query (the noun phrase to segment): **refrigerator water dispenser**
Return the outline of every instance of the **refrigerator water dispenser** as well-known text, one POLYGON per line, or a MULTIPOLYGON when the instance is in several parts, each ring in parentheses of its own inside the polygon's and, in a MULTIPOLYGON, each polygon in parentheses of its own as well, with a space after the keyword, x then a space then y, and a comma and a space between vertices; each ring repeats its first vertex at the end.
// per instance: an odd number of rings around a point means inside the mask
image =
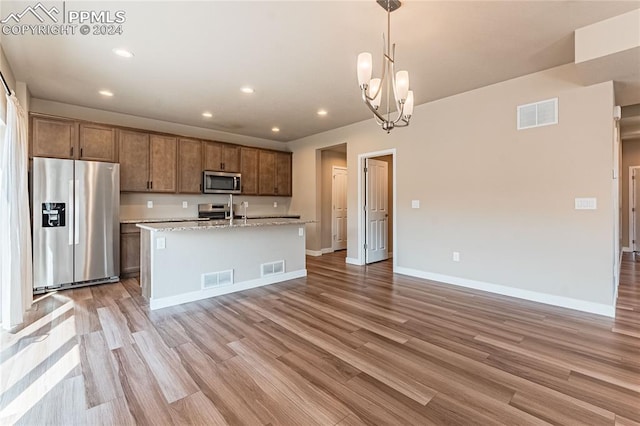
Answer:
POLYGON ((66 207, 66 203, 52 203, 48 202, 46 203, 42 203, 42 228, 60 227, 65 227, 66 207))

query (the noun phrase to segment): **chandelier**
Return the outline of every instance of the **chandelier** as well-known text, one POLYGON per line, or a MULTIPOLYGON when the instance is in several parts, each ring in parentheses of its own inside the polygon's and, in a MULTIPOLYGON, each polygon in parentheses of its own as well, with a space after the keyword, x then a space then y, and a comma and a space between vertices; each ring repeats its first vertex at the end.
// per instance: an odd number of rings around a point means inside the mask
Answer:
POLYGON ((358 81, 364 103, 371 109, 378 124, 388 133, 396 127, 408 127, 413 110, 414 102, 413 91, 409 90, 409 76, 407 71, 403 70, 395 72, 395 44, 391 44, 390 29, 390 13, 401 6, 401 2, 397 0, 377 0, 377 3, 387 11, 387 33, 388 37, 385 43, 385 37, 383 33, 383 55, 382 74, 381 78, 372 78, 372 55, 368 52, 359 53, 357 61, 357 71, 358 81), (380 109, 383 85, 385 89, 385 96, 386 112, 380 113, 380 109), (396 106, 397 116, 392 118, 392 106, 390 96, 392 90, 396 106))

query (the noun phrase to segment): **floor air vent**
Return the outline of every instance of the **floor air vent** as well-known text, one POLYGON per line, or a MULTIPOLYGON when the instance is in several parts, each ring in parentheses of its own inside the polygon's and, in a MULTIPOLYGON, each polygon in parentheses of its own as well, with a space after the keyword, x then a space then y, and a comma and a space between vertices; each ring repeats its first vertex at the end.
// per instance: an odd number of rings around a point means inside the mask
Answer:
POLYGON ((264 277, 272 275, 284 273, 285 268, 284 264, 284 260, 283 260, 273 262, 261 264, 261 276, 264 277))
POLYGON ((224 270, 226 271, 221 271, 202 274, 202 288, 204 289, 222 286, 229 285, 233 284, 233 270, 224 270))
POLYGON ((556 124, 558 123, 558 98, 555 98, 525 105, 518 106, 517 111, 517 128, 519 130, 556 124))

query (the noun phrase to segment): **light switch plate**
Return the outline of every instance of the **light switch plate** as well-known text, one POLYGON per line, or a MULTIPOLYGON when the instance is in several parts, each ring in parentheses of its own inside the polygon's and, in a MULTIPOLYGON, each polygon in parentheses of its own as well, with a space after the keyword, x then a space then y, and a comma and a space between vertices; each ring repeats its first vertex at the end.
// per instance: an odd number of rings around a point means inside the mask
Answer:
POLYGON ((277 201, 274 201, 273 203, 273 207, 276 208, 278 207, 278 205, 277 201))
POLYGON ((153 201, 147 201, 147 208, 151 209, 152 207, 153 209, 153 201))
POLYGON ((298 233, 298 235, 302 237, 303 235, 304 237, 304 228, 300 227, 298 233))
POLYGON ((159 249, 165 249, 166 247, 166 240, 164 237, 160 237, 156 239, 156 248, 159 249))
POLYGON ((188 203, 187 201, 183 201, 182 203, 182 207, 186 209, 187 207, 188 209, 188 203))
POLYGON ((416 209, 420 208, 420 200, 412 200, 411 205, 411 207, 414 209, 416 209))
POLYGON ((459 262, 460 260, 460 253, 455 251, 454 251, 452 255, 452 260, 455 262, 459 262))
POLYGON ((597 199, 595 198, 575 198, 575 209, 578 210, 596 210, 597 208, 597 199))

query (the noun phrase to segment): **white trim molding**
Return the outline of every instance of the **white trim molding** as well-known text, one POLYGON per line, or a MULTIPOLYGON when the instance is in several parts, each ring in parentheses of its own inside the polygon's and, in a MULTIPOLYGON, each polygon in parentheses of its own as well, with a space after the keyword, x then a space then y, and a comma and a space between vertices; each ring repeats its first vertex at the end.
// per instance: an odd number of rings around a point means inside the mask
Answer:
POLYGON ((483 291, 517 298, 540 303, 586 312, 611 317, 615 317, 615 305, 610 305, 602 304, 576 299, 501 285, 435 273, 427 272, 405 267, 396 267, 394 272, 405 275, 439 282, 483 291))
POLYGON ((181 304, 195 301, 254 288, 307 276, 307 269, 302 269, 295 271, 288 272, 281 274, 271 275, 267 277, 260 278, 218 287, 191 292, 178 295, 155 299, 149 299, 150 310, 154 310, 181 304))
POLYGON ((322 255, 323 254, 321 250, 312 250, 306 249, 305 252, 306 255, 311 256, 317 257, 322 255))
POLYGON ((631 253, 632 251, 633 250, 629 247, 622 247, 622 252, 625 253, 631 253))
POLYGON ((364 264, 360 259, 356 258, 346 257, 345 262, 348 264, 360 266, 364 265, 364 264))

